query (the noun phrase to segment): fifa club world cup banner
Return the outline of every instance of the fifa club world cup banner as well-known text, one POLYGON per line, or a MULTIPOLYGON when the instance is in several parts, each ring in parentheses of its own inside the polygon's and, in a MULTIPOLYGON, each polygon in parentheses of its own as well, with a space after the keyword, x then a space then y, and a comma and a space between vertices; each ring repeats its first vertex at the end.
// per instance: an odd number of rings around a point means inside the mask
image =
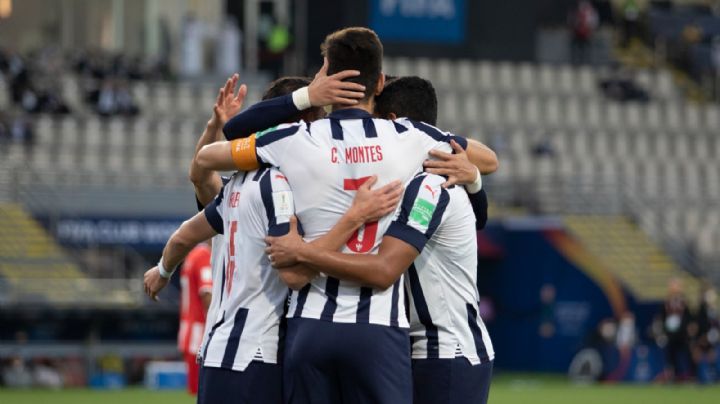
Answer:
MULTIPOLYGON (((142 249, 161 249, 172 234, 183 222, 183 218, 140 218, 84 217, 82 218, 61 218, 56 221, 54 227, 54 234, 60 243, 79 246, 90 245, 127 245, 142 249)), ((48 221, 41 218, 39 220, 47 225, 48 221)))
POLYGON ((371 0, 370 25, 383 41, 444 43, 453 44, 460 44, 464 42, 465 34, 466 5, 464 0, 371 0))

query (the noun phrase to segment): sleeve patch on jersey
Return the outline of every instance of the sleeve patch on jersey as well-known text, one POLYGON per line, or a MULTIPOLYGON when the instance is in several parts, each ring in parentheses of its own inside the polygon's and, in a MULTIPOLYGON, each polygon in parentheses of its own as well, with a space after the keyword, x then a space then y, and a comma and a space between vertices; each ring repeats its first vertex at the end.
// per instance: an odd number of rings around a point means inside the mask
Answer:
POLYGON ((436 208, 436 204, 422 198, 417 198, 413 206, 409 215, 409 219, 421 227, 423 232, 428 228, 434 212, 436 208))
POLYGON ((293 199, 291 191, 278 191, 272 193, 273 203, 275 211, 275 216, 290 216, 294 214, 294 206, 293 199))

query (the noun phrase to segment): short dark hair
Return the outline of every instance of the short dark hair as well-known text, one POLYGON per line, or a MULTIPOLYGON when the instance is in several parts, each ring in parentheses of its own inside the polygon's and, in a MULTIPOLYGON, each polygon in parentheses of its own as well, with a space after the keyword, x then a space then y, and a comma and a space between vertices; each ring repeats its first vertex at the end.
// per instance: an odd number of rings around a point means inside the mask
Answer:
POLYGON ((438 105, 436 92, 431 82, 425 79, 415 76, 405 76, 396 78, 386 84, 382 93, 376 98, 375 113, 382 118, 387 118, 391 112, 400 117, 405 117, 412 120, 424 122, 436 126, 437 118, 438 105))
POLYGON ((312 80, 306 77, 294 77, 282 77, 272 82, 268 87, 262 97, 262 100, 266 100, 289 94, 296 90, 309 85, 312 80))
POLYGON ((326 37, 321 47, 322 54, 329 59, 328 76, 346 70, 357 70, 361 72, 359 76, 347 79, 348 80, 365 86, 365 101, 373 96, 382 71, 383 46, 374 30, 362 27, 350 27, 332 33, 326 37))
MULTIPOLYGON (((262 100, 266 100, 290 94, 296 90, 309 85, 313 81, 307 77, 300 77, 290 76, 288 77, 282 77, 272 82, 262 96, 262 100)), ((296 122, 302 120, 307 122, 311 122, 320 118, 324 115, 322 109, 317 107, 312 107, 308 109, 300 112, 291 118, 290 122, 296 122)))

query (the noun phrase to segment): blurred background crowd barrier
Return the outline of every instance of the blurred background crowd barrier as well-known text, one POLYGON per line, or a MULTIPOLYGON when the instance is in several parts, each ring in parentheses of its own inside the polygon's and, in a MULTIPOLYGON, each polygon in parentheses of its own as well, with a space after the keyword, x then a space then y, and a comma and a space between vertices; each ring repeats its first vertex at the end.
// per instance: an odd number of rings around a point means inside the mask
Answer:
MULTIPOLYGON (((174 341, 177 332, 178 284, 166 291, 159 304, 151 304, 142 293, 141 274, 157 260, 165 241, 182 220, 195 212, 194 192, 186 176, 189 164, 224 77, 237 71, 249 88, 247 106, 258 100, 270 80, 282 75, 312 75, 320 67, 319 45, 326 34, 344 26, 361 25, 375 29, 385 45, 384 72, 393 75, 418 75, 432 81, 439 96, 439 127, 486 143, 499 154, 501 170, 484 180, 491 204, 489 228, 479 234, 479 283, 484 317, 497 350, 496 369, 507 370, 568 372, 578 380, 638 381, 693 380, 710 383, 718 380, 719 307, 714 290, 720 280, 720 1, 420 0, 242 0, 0 0, 0 381, 8 386, 120 386, 144 382, 147 362, 178 359, 174 341)), ((167 367, 154 364, 152 374, 167 367)))

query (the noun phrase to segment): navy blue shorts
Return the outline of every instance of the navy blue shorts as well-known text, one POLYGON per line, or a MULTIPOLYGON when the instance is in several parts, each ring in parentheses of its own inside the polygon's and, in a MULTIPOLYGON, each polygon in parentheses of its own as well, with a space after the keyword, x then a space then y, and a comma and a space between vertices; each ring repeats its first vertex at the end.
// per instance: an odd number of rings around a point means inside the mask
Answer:
POLYGON ((202 367, 200 371, 197 404, 282 404, 282 366, 278 364, 270 364, 252 361, 244 371, 235 371, 227 369, 208 367, 202 367))
POLYGON ((297 318, 288 320, 284 364, 284 392, 285 404, 334 404, 338 403, 349 404, 359 403, 376 404, 412 404, 412 379, 409 338, 406 329, 369 324, 353 324, 335 323, 319 320, 297 318))
POLYGON ((412 360, 414 399, 414 404, 437 404, 442 403, 465 404, 487 404, 492 374, 493 362, 488 362, 473 366, 466 358, 459 357, 454 359, 416 359, 412 360))

